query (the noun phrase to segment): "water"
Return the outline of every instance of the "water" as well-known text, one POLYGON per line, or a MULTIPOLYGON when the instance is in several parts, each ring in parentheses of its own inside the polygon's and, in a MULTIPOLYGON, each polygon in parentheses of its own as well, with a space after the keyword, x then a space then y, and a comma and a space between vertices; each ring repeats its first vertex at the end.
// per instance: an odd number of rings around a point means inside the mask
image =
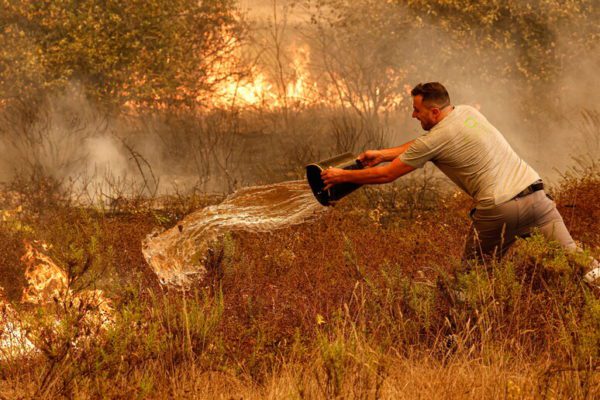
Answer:
POLYGON ((154 271, 162 284, 183 287, 187 287, 204 276, 205 271, 203 263, 206 259, 208 248, 225 232, 237 231, 266 232, 302 223, 314 219, 325 209, 315 199, 306 181, 288 181, 277 184, 245 188, 237 191, 220 204, 204 208, 187 216, 174 227, 160 234, 152 234, 145 239, 142 246, 143 253, 148 263, 154 271))

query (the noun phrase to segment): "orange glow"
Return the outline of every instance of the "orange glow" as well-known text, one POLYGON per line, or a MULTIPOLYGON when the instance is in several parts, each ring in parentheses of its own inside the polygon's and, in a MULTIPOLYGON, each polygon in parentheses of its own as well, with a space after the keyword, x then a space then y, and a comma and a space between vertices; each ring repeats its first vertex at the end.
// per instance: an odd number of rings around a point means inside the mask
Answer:
MULTIPOLYGON (((21 260, 26 266, 25 276, 29 286, 24 288, 21 301, 36 304, 42 304, 50 302, 54 299, 64 299, 67 294, 67 286, 68 282, 66 273, 53 262, 48 256, 44 254, 27 241, 24 244, 26 251, 21 260)), ((45 250, 49 247, 43 243, 39 246, 45 250)))
POLYGON ((309 70, 310 50, 308 46, 304 45, 290 50, 290 54, 294 54, 293 59, 281 67, 281 71, 273 71, 269 74, 257 66, 251 72, 250 77, 239 77, 227 71, 234 71, 234 65, 217 64, 213 69, 213 76, 208 80, 216 84, 215 92, 212 98, 212 107, 263 107, 269 109, 273 109, 294 106, 309 106, 323 103, 325 98, 316 91, 316 82, 312 78, 309 70), (273 79, 268 75, 278 75, 279 79, 273 79))
MULTIPOLYGON (((363 113, 371 114, 393 110, 404 104, 408 95, 398 85, 405 77, 405 73, 391 68, 379 73, 381 83, 369 76, 342 76, 342 72, 327 69, 324 65, 313 65, 310 45, 293 43, 279 48, 276 56, 272 47, 265 57, 254 55, 254 60, 244 60, 243 51, 253 51, 244 45, 229 32, 224 32, 226 46, 206 61, 207 65, 201 67, 206 70, 206 84, 209 90, 196 96, 197 107, 204 110, 232 108, 237 109, 256 109, 271 110, 318 107, 337 108, 351 108, 363 113)), ((155 107, 163 109, 166 105, 157 93, 152 98, 155 107)), ((180 101, 191 95, 186 87, 177 87, 180 101)), ((134 111, 142 105, 133 100, 125 102, 125 106, 134 111)), ((144 85, 145 77, 131 77, 132 85, 144 85)), ((129 86, 125 86, 121 91, 124 96, 128 94, 129 86)))
POLYGON ((25 276, 29 285, 23 289, 22 302, 31 303, 41 305, 59 301, 70 301, 76 308, 83 304, 92 307, 93 311, 84 316, 88 322, 103 325, 111 321, 112 310, 109 299, 106 298, 101 290, 85 290, 74 294, 68 286, 68 277, 64 270, 57 266, 53 260, 43 252, 51 247, 42 241, 35 246, 31 243, 24 241, 26 252, 21 260, 26 266, 25 276))
MULTIPOLYGON (((296 108, 302 108, 318 106, 331 107, 349 107, 353 104, 359 104, 364 107, 371 110, 375 108, 374 101, 367 93, 355 93, 351 92, 347 83, 342 77, 329 73, 326 79, 322 76, 317 77, 311 67, 311 51, 309 45, 291 45, 284 53, 290 56, 289 62, 282 62, 281 66, 274 65, 268 66, 257 64, 247 77, 240 77, 230 71, 235 71, 235 60, 228 64, 216 64, 213 68, 209 82, 214 85, 215 90, 208 107, 215 108, 231 107, 240 108, 263 108, 267 109, 296 108)), ((402 92, 395 95, 390 95, 385 103, 379 105, 379 111, 390 110, 400 105, 405 97, 402 92)), ((394 85, 398 83, 402 75, 389 68, 386 72, 386 77, 388 85, 394 85)), ((381 88, 375 88, 371 95, 377 98, 382 92, 381 88)), ((284 56, 280 58, 287 60, 284 56)))
MULTIPOLYGON (((63 305, 72 310, 86 310, 81 321, 86 327, 94 327, 104 330, 113 322, 113 310, 110 301, 100 289, 86 290, 75 293, 69 288, 67 274, 45 252, 51 248, 45 243, 24 241, 26 251, 21 260, 26 267, 25 274, 27 284, 23 289, 21 301, 41 307, 47 307, 56 304, 63 305)), ((24 321, 4 296, 0 287, 0 358, 12 358, 22 356, 36 350, 29 338, 24 327, 24 321)), ((83 339, 85 334, 78 338, 83 339)))

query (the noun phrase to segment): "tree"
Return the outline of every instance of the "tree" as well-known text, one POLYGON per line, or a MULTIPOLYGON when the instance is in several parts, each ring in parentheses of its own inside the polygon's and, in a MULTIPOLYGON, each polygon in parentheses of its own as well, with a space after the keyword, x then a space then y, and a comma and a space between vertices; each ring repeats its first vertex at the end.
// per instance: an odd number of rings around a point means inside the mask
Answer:
POLYGON ((354 2, 333 0, 329 2, 307 2, 311 15, 313 30, 312 41, 318 55, 315 61, 321 65, 338 98, 340 105, 351 108, 365 121, 376 121, 380 112, 392 108, 402 93, 402 85, 405 81, 407 70, 411 68, 401 45, 403 35, 409 28, 411 22, 410 17, 393 4, 376 0, 361 0, 354 2))
POLYGON ((483 1, 461 0, 396 0, 397 6, 406 7, 427 24, 433 25, 450 38, 452 46, 445 53, 454 53, 453 63, 460 64, 460 60, 470 55, 476 55, 488 50, 485 54, 489 59, 479 64, 482 68, 477 72, 487 81, 519 81, 524 92, 522 98, 533 99, 544 108, 551 104, 552 91, 547 88, 556 84, 567 68, 578 63, 580 59, 588 56, 591 49, 596 46, 600 37, 600 26, 597 22, 600 17, 600 8, 596 0, 571 0, 567 1, 549 0, 489 0, 483 1))
POLYGON ((500 98, 513 103, 517 100, 530 115, 559 106, 561 97, 561 79, 583 60, 593 59, 593 48, 598 48, 600 33, 598 2, 593 0, 572 0, 568 1, 548 0, 394 0, 388 1, 366 0, 305 0, 306 8, 310 11, 315 33, 314 38, 325 69, 343 104, 354 109, 359 115, 373 119, 391 104, 408 105, 402 99, 405 85, 411 86, 420 81, 434 79, 447 83, 450 87, 475 88, 479 96, 488 95, 496 101, 500 98))
POLYGON ((71 81, 79 81, 92 98, 118 105, 127 103, 169 106, 195 104, 218 82, 219 74, 213 69, 233 51, 233 44, 243 28, 237 18, 233 0, 134 0, 130 1, 108 0, 58 0, 47 2, 3 0, 0 25, 0 100, 26 96, 50 89, 62 88, 71 81))

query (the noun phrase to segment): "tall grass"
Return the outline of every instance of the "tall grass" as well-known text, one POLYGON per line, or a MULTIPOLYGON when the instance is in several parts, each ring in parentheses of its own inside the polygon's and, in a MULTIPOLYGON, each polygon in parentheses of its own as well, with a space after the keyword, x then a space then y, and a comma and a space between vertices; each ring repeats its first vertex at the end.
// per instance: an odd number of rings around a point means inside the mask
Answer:
POLYGON ((585 253, 570 255, 538 235, 519 241, 502 261, 488 261, 475 265, 465 265, 459 261, 468 224, 466 198, 460 195, 444 195, 426 181, 417 181, 414 193, 423 192, 424 203, 389 192, 395 189, 359 191, 314 222, 269 233, 230 233, 211 251, 205 282, 186 293, 159 288, 141 255, 140 241, 153 227, 174 225, 185 204, 183 197, 161 210, 135 208, 135 212, 113 214, 61 206, 45 206, 43 213, 33 208, 7 214, 1 230, 4 240, 0 245, 13 277, 18 275, 22 239, 43 239, 54 246, 51 253, 58 265, 71 266, 73 290, 103 289, 112 300, 112 322, 101 328, 80 322, 97 311, 93 303, 76 303, 66 296, 41 307, 18 305, 21 279, 4 280, 7 296, 22 317, 22 327, 40 350, 23 357, 0 359, 0 398, 354 398, 358 399, 401 398, 594 398, 600 395, 600 299, 598 291, 581 283, 589 253, 598 257, 600 242, 598 220, 589 220, 600 208, 592 199, 598 195, 598 179, 590 175, 570 178, 554 190, 558 204, 575 238, 584 242, 585 253), (414 204, 423 205, 406 214, 393 211, 414 204))

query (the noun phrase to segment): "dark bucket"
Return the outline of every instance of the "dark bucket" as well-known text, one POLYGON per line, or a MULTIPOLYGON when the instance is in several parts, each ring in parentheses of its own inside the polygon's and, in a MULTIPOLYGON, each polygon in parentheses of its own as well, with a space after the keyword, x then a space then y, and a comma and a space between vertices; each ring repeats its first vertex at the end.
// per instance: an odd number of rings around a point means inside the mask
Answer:
POLYGON ((352 153, 345 153, 322 161, 311 164, 306 166, 307 179, 315 197, 322 205, 327 206, 332 205, 332 202, 337 201, 363 185, 351 183, 342 183, 333 186, 327 190, 323 190, 325 186, 321 178, 321 172, 328 167, 332 167, 350 170, 362 169, 363 165, 352 153))

